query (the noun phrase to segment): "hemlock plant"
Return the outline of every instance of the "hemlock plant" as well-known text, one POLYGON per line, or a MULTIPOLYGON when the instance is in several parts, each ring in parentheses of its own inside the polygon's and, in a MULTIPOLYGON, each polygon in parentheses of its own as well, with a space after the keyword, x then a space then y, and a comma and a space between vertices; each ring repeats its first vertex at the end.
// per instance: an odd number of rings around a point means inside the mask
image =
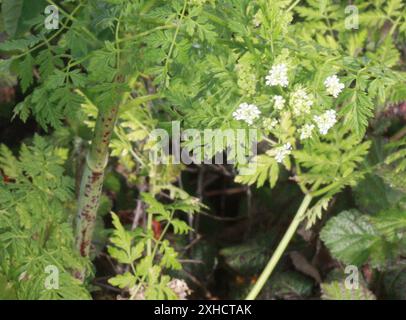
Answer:
MULTIPOLYGON (((173 155, 167 155, 167 164, 157 164, 149 157, 155 146, 150 132, 167 127, 170 121, 179 121, 184 129, 257 129, 259 150, 248 162, 234 164, 235 182, 250 188, 273 188, 288 174, 303 194, 296 213, 246 297, 255 300, 266 284, 302 222, 308 229, 324 221, 323 213, 333 206, 340 193, 351 188, 356 193, 358 209, 346 210, 327 221, 320 234, 321 240, 340 263, 359 266, 368 263, 375 271, 391 267, 403 252, 406 210, 402 177, 406 176, 404 128, 387 143, 377 122, 390 107, 406 100, 406 78, 402 53, 406 32, 406 10, 403 1, 352 1, 358 10, 357 27, 348 27, 347 1, 194 0, 154 1, 132 0, 77 0, 55 1, 1 0, 1 14, 7 39, 0 43, 0 74, 16 77, 24 99, 13 108, 13 117, 26 122, 34 119, 42 136, 35 135, 32 143, 22 144, 17 158, 5 145, 0 148, 0 167, 3 177, 0 188, 0 283, 6 283, 0 294, 21 299, 87 299, 96 268, 91 259, 102 253, 114 261, 115 275, 110 277, 107 285, 119 288, 121 299, 184 299, 190 291, 179 277, 182 266, 178 256, 185 254, 175 239, 195 232, 197 215, 210 209, 201 202, 201 191, 196 197, 178 181, 188 166, 174 162, 173 155), (118 198, 123 194, 111 171, 118 171, 127 188, 138 190, 132 222, 126 227, 103 191, 103 184, 118 198), (390 201, 371 214, 368 195, 360 186, 374 178, 397 202, 390 201), (50 290, 42 286, 46 273, 42 270, 48 265, 56 265, 60 271, 59 288, 50 290), (44 29, 44 7, 54 4, 59 10, 59 29, 44 29), (379 149, 379 158, 371 161, 371 154, 379 149), (105 230, 105 221, 111 221, 112 231, 105 230)), ((321 284, 321 297, 327 299, 376 298, 365 285, 355 293, 343 286, 341 278, 321 284)), ((231 144, 218 147, 212 137, 214 145, 208 158, 235 146, 231 144)), ((201 151, 203 145, 188 141, 188 151, 201 151)))

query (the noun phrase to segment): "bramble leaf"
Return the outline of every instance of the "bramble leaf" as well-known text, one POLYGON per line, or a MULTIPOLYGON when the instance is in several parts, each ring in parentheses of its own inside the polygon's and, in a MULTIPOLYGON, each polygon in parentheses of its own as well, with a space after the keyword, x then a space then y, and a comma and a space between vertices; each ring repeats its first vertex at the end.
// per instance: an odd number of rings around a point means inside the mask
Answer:
POLYGON ((343 282, 333 281, 335 282, 321 284, 322 294, 322 299, 325 300, 377 300, 373 293, 363 286, 362 285, 357 289, 348 289, 343 282))

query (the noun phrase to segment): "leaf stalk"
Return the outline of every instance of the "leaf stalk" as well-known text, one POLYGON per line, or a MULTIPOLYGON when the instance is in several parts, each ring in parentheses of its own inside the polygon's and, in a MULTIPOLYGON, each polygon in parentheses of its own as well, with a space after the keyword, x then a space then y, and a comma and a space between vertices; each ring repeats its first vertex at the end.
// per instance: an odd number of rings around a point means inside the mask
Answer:
POLYGON ((255 284, 247 296, 245 300, 255 300, 258 295, 271 275, 274 269, 287 247, 296 231, 312 199, 312 195, 307 194, 304 198, 297 212, 290 225, 279 244, 268 263, 255 284))

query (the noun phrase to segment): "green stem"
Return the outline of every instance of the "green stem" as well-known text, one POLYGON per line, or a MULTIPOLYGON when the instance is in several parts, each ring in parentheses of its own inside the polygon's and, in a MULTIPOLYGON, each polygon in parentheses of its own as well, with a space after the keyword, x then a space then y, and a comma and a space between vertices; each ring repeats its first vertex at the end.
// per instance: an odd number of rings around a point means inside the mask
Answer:
POLYGON ((293 3, 292 4, 286 11, 288 12, 292 10, 300 1, 301 0, 298 0, 293 3))
POLYGON ((389 36, 393 36, 393 34, 395 31, 397 27, 401 20, 402 16, 401 14, 394 23, 393 21, 393 24, 388 34, 389 36))
MULTIPOLYGON (((118 109, 116 106, 106 110, 100 110, 96 122, 94 134, 90 148, 87 155, 85 168, 82 177, 81 185, 79 193, 78 208, 76 224, 76 246, 82 256, 86 258, 89 254, 92 234, 94 227, 97 212, 99 205, 99 201, 102 190, 104 171, 108 161, 109 151, 109 144, 116 120, 118 109)), ((83 272, 79 278, 83 280, 83 272)))
POLYGON ((174 24, 169 24, 167 25, 159 26, 147 31, 133 35, 129 37, 121 37, 123 38, 119 39, 119 43, 131 41, 139 39, 143 39, 150 34, 160 30, 165 30, 172 29, 178 27, 174 24))
MULTIPOLYGON (((60 5, 57 5, 54 1, 50 0, 46 0, 49 4, 53 5, 58 8, 59 11, 67 18, 73 22, 77 22, 78 24, 78 19, 74 17, 73 11, 72 13, 69 13, 63 9, 60 5)), ((100 43, 100 40, 91 32, 84 26, 79 24, 79 29, 80 29, 88 35, 94 41, 98 43, 100 43)), ((82 6, 81 2, 78 6, 82 6)))
POLYGON ((177 37, 187 8, 188 0, 184 0, 184 4, 181 13, 180 18, 177 25, 173 39, 169 49, 168 55, 167 55, 165 64, 164 69, 164 79, 163 83, 165 87, 166 85, 166 81, 168 70, 170 60, 175 46, 177 37))
MULTIPOLYGON (((151 256, 151 260, 152 264, 153 262, 158 250, 158 246, 162 241, 168 230, 170 225, 169 220, 168 222, 164 228, 158 240, 157 239, 153 250, 152 252, 153 253, 147 254, 151 256)), ((131 295, 129 300, 134 300, 143 284, 145 282, 146 276, 145 274, 140 280, 140 281, 134 292, 131 295)), ((173 216, 173 212, 172 211, 170 220, 172 220, 173 216)), ((134 272, 133 270, 134 274, 136 274, 135 270, 134 272)))
MULTIPOLYGON (((86 163, 82 178, 79 192, 78 209, 76 220, 76 247, 82 257, 88 257, 96 218, 101 196, 104 178, 104 172, 108 162, 109 154, 109 146, 111 138, 118 115, 119 106, 123 105, 131 94, 127 93, 123 95, 121 102, 118 105, 107 108, 99 108, 99 111, 96 122, 92 142, 86 158, 86 163)), ((116 43, 117 51, 116 64, 116 68, 119 69, 120 51, 119 43, 116 43)), ((119 36, 121 14, 116 27, 115 37, 117 42, 119 36)), ((80 270, 76 277, 83 282, 85 275, 85 270, 80 270)), ((116 76, 116 81, 120 82, 124 80, 123 76, 116 76)), ((131 79, 130 83, 136 80, 131 79)))
POLYGON ((296 231, 312 199, 312 195, 308 194, 304 198, 294 218, 289 227, 275 251, 272 256, 268 263, 255 284, 246 298, 246 300, 254 300, 260 292, 283 254, 296 231))
MULTIPOLYGON (((147 229, 148 231, 152 230, 152 213, 148 213, 147 216, 147 229)), ((151 239, 148 239, 147 242, 147 255, 150 256, 152 252, 152 243, 151 239)))
MULTIPOLYGON (((40 48, 45 45, 51 41, 59 35, 66 29, 68 28, 66 25, 61 22, 62 26, 62 28, 61 28, 48 38, 31 48, 18 55, 12 57, 12 60, 15 60, 25 56, 26 55, 40 48)), ((79 10, 82 5, 83 4, 79 4, 72 12, 72 16, 73 15, 79 10)))

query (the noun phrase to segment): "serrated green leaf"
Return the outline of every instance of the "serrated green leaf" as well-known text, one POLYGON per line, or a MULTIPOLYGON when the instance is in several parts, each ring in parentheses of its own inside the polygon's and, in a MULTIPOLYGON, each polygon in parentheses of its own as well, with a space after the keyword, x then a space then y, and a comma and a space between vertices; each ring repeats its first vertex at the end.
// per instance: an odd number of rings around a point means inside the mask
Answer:
POLYGON ((373 116, 373 112, 374 106, 370 96, 363 92, 354 90, 350 95, 348 102, 344 104, 343 108, 340 111, 340 113, 343 117, 344 115, 345 123, 361 138, 364 134, 368 125, 368 120, 373 116))
POLYGON ((361 265, 368 259, 371 254, 371 248, 381 240, 377 231, 366 217, 355 210, 341 212, 338 216, 331 218, 321 232, 320 237, 335 258, 347 264, 361 265))
POLYGON ((33 71, 34 61, 33 57, 29 54, 27 54, 24 59, 19 65, 19 76, 21 80, 21 87, 24 93, 25 92, 26 92, 28 88, 33 82, 33 71))
POLYGON ((111 278, 107 281, 112 285, 118 287, 122 289, 128 289, 134 287, 136 282, 136 277, 131 274, 130 272, 125 272, 127 273, 117 275, 112 278, 111 278))
POLYGON ((12 37, 15 35, 18 27, 20 17, 21 17, 24 0, 3 0, 1 4, 1 8, 3 20, 6 32, 12 37))
POLYGON ((373 293, 366 288, 360 285, 358 289, 348 289, 343 282, 334 281, 330 283, 324 283, 321 285, 322 293, 322 299, 325 300, 377 300, 373 293))
POLYGON ((318 201, 314 206, 307 210, 304 217, 307 219, 306 229, 310 228, 315 224, 318 219, 321 219, 323 210, 325 211, 327 209, 329 202, 332 199, 329 197, 327 198, 323 198, 318 201))

